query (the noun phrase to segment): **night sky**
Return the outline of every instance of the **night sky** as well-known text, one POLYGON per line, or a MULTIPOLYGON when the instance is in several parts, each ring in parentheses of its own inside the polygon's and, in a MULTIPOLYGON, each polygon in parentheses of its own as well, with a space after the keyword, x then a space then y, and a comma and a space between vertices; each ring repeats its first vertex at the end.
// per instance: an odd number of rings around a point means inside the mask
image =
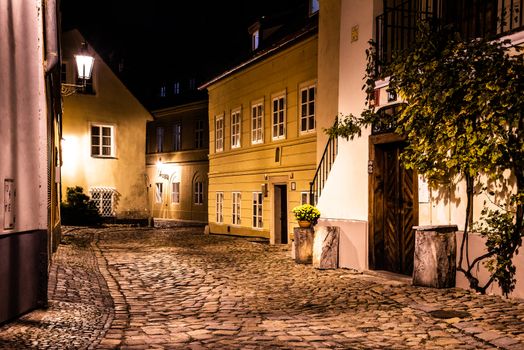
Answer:
POLYGON ((250 38, 247 30, 259 17, 289 11, 296 11, 299 7, 307 6, 307 0, 222 1, 209 1, 151 0, 138 2, 125 0, 61 0, 62 30, 79 29, 89 42, 113 68, 123 59, 125 70, 121 78, 140 99, 145 98, 148 90, 155 89, 164 82, 168 83, 174 79, 196 77, 199 83, 206 81, 245 58, 250 48, 250 38))

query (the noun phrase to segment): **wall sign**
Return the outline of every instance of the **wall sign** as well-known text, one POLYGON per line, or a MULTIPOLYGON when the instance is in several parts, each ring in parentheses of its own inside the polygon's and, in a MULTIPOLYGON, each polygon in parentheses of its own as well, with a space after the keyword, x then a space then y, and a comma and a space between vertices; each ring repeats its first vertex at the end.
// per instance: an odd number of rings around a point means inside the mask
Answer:
POLYGON ((16 194, 14 182, 14 179, 5 179, 4 182, 4 229, 6 230, 15 229, 15 219, 16 221, 15 212, 15 198, 16 194))
POLYGON ((430 201, 430 193, 429 186, 427 181, 423 176, 419 175, 418 180, 418 202, 421 203, 429 203, 430 201))

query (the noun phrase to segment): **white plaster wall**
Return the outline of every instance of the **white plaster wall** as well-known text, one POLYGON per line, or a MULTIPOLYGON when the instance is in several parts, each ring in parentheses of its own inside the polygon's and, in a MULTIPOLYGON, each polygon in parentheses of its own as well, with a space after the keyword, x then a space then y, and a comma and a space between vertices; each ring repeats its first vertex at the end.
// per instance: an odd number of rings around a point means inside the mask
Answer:
MULTIPOLYGON (((366 65, 365 51, 368 47, 368 42, 372 37, 374 23, 373 8, 373 2, 366 0, 342 0, 340 8, 341 13, 340 28, 340 41, 338 83, 339 98, 337 102, 338 106, 338 112, 344 115, 350 114, 359 115, 364 108, 365 94, 361 89, 364 82, 363 78, 366 65), (354 33, 358 26, 358 40, 352 40, 352 30, 354 33)), ((339 152, 319 200, 318 205, 323 218, 331 218, 366 221, 368 217, 368 176, 367 172, 368 152, 368 140, 369 132, 364 129, 362 136, 350 141, 339 139, 339 152)), ((319 90, 327 74, 326 67, 319 66, 319 90)), ((319 114, 326 107, 322 106, 323 101, 319 101, 319 114)), ((324 47, 321 42, 318 47, 324 47)), ((323 58, 319 57, 319 61, 323 58)))
POLYGON ((0 4, 0 77, 1 86, 0 93, 0 138, 1 142, 0 163, 0 186, 2 190, 0 197, 0 232, 13 232, 47 228, 47 128, 46 124, 47 116, 44 79, 42 2, 38 0, 19 1, 15 0, 2 0, 0 4), (15 208, 16 224, 14 230, 4 230, 4 179, 14 179, 16 190, 15 208))
MULTIPOLYGON (((517 281, 515 290, 510 295, 511 298, 515 298, 524 299, 524 255, 521 253, 514 257, 513 262, 516 267, 516 273, 515 277, 517 281)), ((482 237, 476 234, 470 234, 468 238, 469 244, 470 261, 486 252, 485 241, 482 237)), ((483 265, 479 265, 479 269, 475 268, 473 272, 479 279, 482 287, 488 279, 489 273, 483 265)), ((469 283, 462 272, 457 272, 456 285, 458 287, 468 289, 469 287, 469 283)), ((495 294, 500 295, 502 292, 495 281, 487 291, 488 294, 495 294)), ((457 240, 457 249, 460 249, 460 243, 462 239, 462 232, 457 232, 456 238, 457 240)), ((457 264, 458 262, 458 251, 457 253, 457 264)), ((462 267, 465 267, 464 262, 462 267)))
POLYGON ((327 226, 337 226, 340 228, 339 245, 339 267, 354 269, 361 271, 368 269, 368 241, 367 222, 363 221, 334 219, 320 219, 316 227, 327 226))

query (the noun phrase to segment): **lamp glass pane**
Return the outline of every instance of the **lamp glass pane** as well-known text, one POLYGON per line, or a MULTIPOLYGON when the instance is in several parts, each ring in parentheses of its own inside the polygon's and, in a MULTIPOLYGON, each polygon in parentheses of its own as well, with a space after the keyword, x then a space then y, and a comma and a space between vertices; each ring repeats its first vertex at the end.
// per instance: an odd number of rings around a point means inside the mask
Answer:
POLYGON ((80 55, 75 55, 75 59, 77 66, 78 77, 81 79, 90 79, 91 77, 93 66, 94 61, 94 57, 90 56, 80 55))

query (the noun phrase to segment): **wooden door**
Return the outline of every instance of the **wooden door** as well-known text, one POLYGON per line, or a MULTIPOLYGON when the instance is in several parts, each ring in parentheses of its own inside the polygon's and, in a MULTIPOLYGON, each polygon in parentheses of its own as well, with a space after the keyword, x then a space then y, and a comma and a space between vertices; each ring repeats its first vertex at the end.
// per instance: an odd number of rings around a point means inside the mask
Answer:
POLYGON ((396 142, 387 144, 375 145, 375 168, 373 182, 373 256, 374 260, 372 264, 375 268, 410 275, 413 269, 414 239, 414 231, 412 227, 418 224, 418 209, 416 200, 417 194, 417 184, 415 171, 403 168, 399 160, 399 156, 404 146, 404 143, 396 142))

